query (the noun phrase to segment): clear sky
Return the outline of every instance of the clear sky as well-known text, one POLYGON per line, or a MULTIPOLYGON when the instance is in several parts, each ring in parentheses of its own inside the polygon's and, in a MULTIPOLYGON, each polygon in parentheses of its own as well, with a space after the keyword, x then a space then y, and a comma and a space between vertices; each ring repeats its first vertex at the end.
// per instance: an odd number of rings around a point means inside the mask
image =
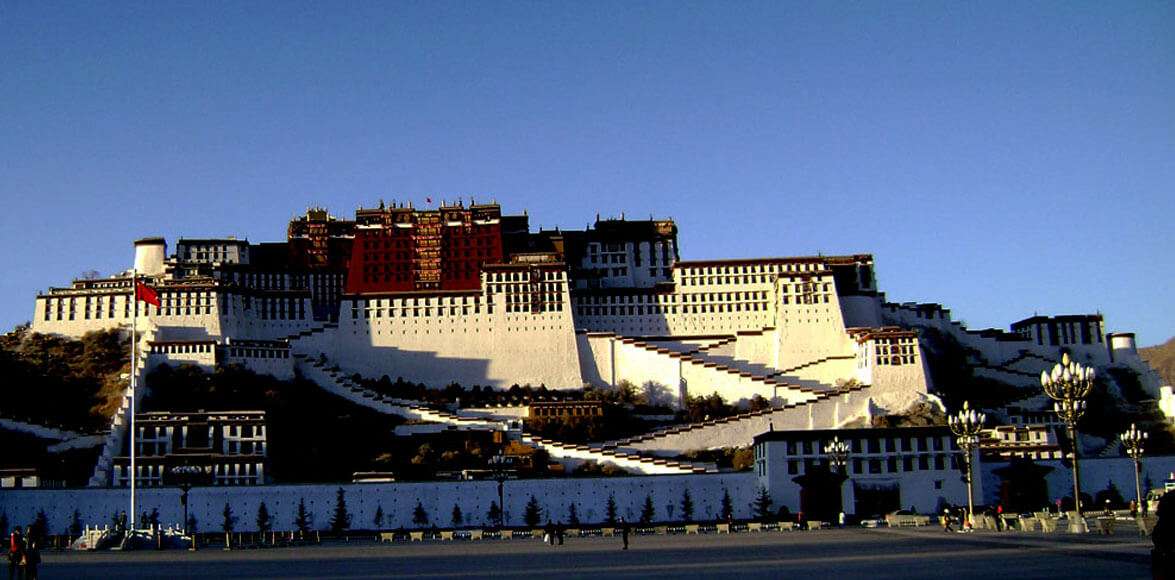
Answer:
POLYGON ((1143 346, 1175 335, 1175 233, 1175 4, 1168 2, 764 2, 321 2, 64 2, 0 0, 0 265, 0 326, 30 319, 36 292, 92 269, 107 274, 130 266, 135 236, 238 236, 257 241, 281 240, 287 220, 310 204, 324 204, 341 216, 384 199, 496 198, 508 212, 528 210, 533 226, 582 228, 598 214, 671 217, 679 223, 683 257, 691 259, 861 252, 875 254, 879 284, 892 301, 940 301, 972 327, 1001 326, 1035 313, 1105 313, 1110 331, 1136 331, 1143 346))

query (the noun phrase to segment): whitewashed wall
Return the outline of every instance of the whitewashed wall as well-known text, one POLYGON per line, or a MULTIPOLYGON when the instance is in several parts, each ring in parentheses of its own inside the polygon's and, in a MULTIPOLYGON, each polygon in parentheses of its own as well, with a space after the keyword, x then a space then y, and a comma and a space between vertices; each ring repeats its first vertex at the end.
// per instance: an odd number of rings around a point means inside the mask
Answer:
MULTIPOLYGON (((1082 492, 1093 497, 1100 491, 1104 490, 1109 482, 1113 482, 1125 500, 1132 500, 1135 495, 1135 483, 1133 463, 1128 457, 1110 458, 1084 458, 1080 460, 1081 483, 1082 492)), ((1072 473, 1060 460, 1036 461, 1038 465, 1054 468, 1046 477, 1050 501, 1067 496, 1072 496, 1072 473)), ((1153 488, 1160 489, 1175 471, 1175 456, 1144 457, 1142 464, 1142 480, 1145 494, 1145 479, 1149 477, 1153 488)), ((981 470, 985 483, 985 500, 993 503, 997 501, 1002 479, 994 473, 995 469, 1007 466, 1007 462, 982 462, 981 470)))
MULTIPOLYGON (((298 485, 243 487, 204 487, 192 489, 189 499, 189 511, 196 516, 200 531, 220 531, 224 504, 229 502, 237 519, 237 531, 255 531, 257 507, 264 500, 277 530, 292 530, 298 502, 304 498, 308 510, 313 512, 315 529, 326 529, 334 509, 337 488, 344 489, 353 528, 371 529, 376 507, 383 507, 386 529, 418 527, 412 523, 414 508, 419 501, 437 527, 450 527, 453 505, 459 505, 470 526, 487 526, 490 503, 497 501, 497 483, 492 481, 372 484, 298 485)), ((731 495, 736 517, 749 517, 757 483, 752 472, 718 474, 634 477, 515 480, 504 483, 507 525, 522 525, 526 503, 533 494, 543 508, 544 519, 567 522, 568 505, 575 502, 581 522, 592 523, 603 521, 608 497, 614 495, 619 515, 635 523, 647 495, 652 496, 659 520, 680 519, 680 505, 684 491, 688 489, 695 506, 695 519, 717 518, 724 489, 731 495)), ((115 512, 128 509, 129 495, 126 490, 30 490, 0 491, 0 512, 7 515, 12 525, 25 525, 33 520, 38 510, 46 510, 52 533, 64 531, 74 510, 79 510, 84 524, 107 525, 115 512)), ((138 512, 159 509, 162 523, 179 523, 183 516, 177 488, 141 490, 138 500, 138 512)))

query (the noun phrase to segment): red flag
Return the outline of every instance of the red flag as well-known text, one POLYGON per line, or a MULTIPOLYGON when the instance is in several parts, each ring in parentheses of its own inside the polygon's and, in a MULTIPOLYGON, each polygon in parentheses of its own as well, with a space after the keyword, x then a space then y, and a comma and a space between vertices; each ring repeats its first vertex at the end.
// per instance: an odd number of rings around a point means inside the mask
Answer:
POLYGON ((135 299, 141 301, 160 307, 161 305, 157 291, 143 283, 136 280, 135 287, 135 299))

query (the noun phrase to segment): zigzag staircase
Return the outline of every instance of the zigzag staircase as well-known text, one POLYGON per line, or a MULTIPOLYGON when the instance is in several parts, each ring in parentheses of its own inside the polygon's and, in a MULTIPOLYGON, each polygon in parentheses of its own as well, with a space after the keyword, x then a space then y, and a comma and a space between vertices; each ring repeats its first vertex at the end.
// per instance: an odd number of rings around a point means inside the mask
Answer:
POLYGON ((671 426, 628 438, 610 442, 604 445, 605 448, 629 448, 633 445, 684 434, 696 434, 701 431, 725 426, 737 422, 777 415, 793 410, 802 410, 816 403, 842 394, 860 391, 868 388, 868 385, 853 384, 842 388, 835 392, 824 393, 817 400, 797 403, 790 403, 777 407, 743 413, 700 422, 671 426))
POLYGON ((328 392, 378 412, 415 420, 446 424, 461 430, 493 430, 506 432, 511 439, 516 439, 545 450, 552 458, 612 464, 623 469, 643 474, 689 474, 716 471, 713 466, 697 465, 596 447, 558 442, 525 432, 512 426, 509 422, 459 416, 450 412, 430 407, 417 401, 396 398, 378 393, 357 383, 335 366, 329 366, 325 356, 313 357, 303 353, 294 353, 295 364, 304 377, 310 379, 328 392))
MULTIPOLYGON (((112 484, 113 458, 122 453, 131 417, 130 414, 132 391, 130 380, 124 390, 119 408, 113 416, 92 475, 87 484, 88 487, 107 487, 112 484)), ((133 394, 137 408, 147 389, 145 378, 145 371, 147 362, 140 346, 154 339, 154 330, 147 330, 138 335, 138 344, 132 345, 136 350, 136 366, 130 372, 137 375, 138 388, 133 394)))
POLYGON ((620 342, 693 364, 722 373, 728 374, 733 378, 744 379, 761 385, 772 393, 778 388, 785 388, 809 396, 813 400, 829 393, 836 394, 836 387, 828 385, 810 384, 800 384, 794 381, 754 373, 719 362, 703 354, 699 349, 683 352, 659 346, 632 337, 616 337, 620 342))

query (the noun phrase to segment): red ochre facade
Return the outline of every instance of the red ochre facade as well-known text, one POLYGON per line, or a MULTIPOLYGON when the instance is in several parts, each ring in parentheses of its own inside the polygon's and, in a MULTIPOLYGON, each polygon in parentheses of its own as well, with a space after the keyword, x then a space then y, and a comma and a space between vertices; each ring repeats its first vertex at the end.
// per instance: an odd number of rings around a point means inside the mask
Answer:
POLYGON ((347 275, 346 292, 352 294, 438 290, 478 290, 481 285, 480 276, 483 264, 499 263, 504 259, 500 220, 500 207, 496 205, 475 205, 469 207, 455 206, 429 210, 418 210, 408 207, 361 209, 356 212, 354 241, 347 275))

